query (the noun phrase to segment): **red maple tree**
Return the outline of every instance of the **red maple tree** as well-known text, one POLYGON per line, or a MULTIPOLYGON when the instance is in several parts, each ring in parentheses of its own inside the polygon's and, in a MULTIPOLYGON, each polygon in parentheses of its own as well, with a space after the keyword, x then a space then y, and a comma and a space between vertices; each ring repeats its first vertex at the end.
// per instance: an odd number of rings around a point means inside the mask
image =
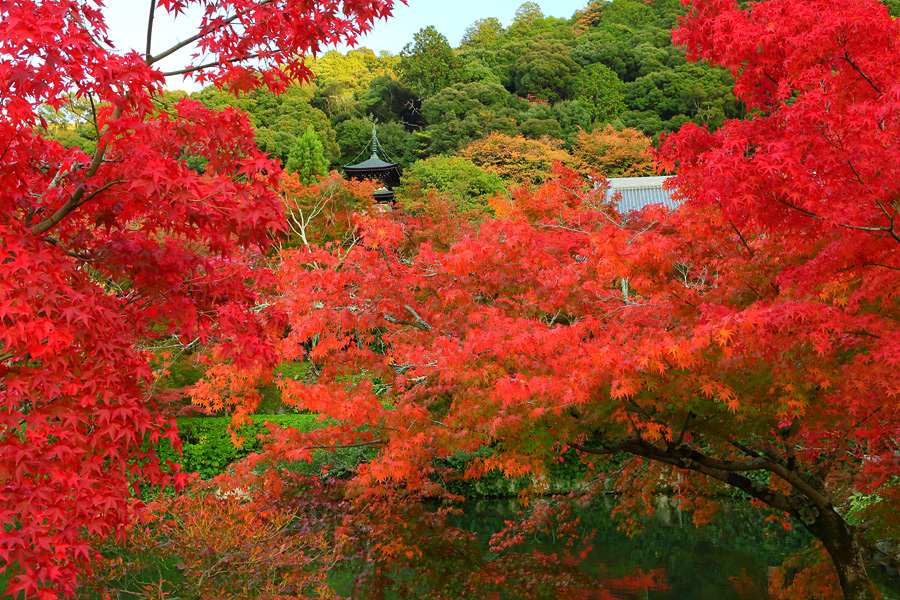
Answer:
POLYGON ((620 491, 635 492, 668 482, 701 520, 709 514, 703 497, 722 488, 735 488, 809 530, 822 542, 846 599, 877 598, 866 572, 865 546, 896 533, 899 465, 897 368, 900 363, 900 268, 896 217, 900 204, 900 27, 875 0, 768 0, 743 9, 732 0, 694 0, 675 35, 694 59, 704 58, 733 70, 738 95, 751 111, 745 120, 729 122, 713 134, 692 125, 666 140, 659 159, 677 172, 678 193, 685 201, 676 212, 653 207, 634 215, 618 215, 600 192, 565 170, 536 190, 520 188, 495 200, 504 218, 475 225, 454 239, 412 244, 417 231, 397 220, 372 218, 354 247, 312 249, 285 256, 281 292, 292 326, 279 351, 288 359, 307 357, 322 369, 317 385, 284 382, 285 397, 298 406, 327 414, 339 424, 308 434, 282 433, 280 448, 294 459, 308 455, 310 445, 365 444, 381 447, 380 455, 356 473, 360 484, 392 483, 439 494, 432 458, 491 447, 489 454, 472 455, 468 477, 496 468, 510 476, 539 475, 567 448, 580 451, 585 460, 622 451, 634 457, 618 474, 620 491))
POLYGON ((145 349, 158 339, 217 339, 230 360, 264 363, 274 357, 263 318, 252 309, 267 273, 252 268, 267 243, 267 232, 283 223, 274 184, 279 172, 272 160, 257 149, 248 117, 236 111, 214 112, 187 98, 168 108, 160 102, 165 75, 183 75, 238 92, 264 86, 276 91, 309 75, 302 57, 330 43, 353 40, 391 10, 393 0, 151 0, 145 50, 116 49, 109 38, 100 3, 86 0, 18 0, 0 3, 0 275, 0 521, 0 564, 9 578, 8 594, 41 597, 72 596, 93 553, 92 540, 123 532, 127 499, 139 483, 172 483, 151 448, 161 437, 175 438, 174 422, 162 416, 151 398, 152 379, 145 349), (63 108, 71 98, 89 101, 99 142, 93 156, 43 137, 41 107, 63 108), (191 7, 202 16, 194 35, 165 50, 153 48, 154 13, 161 10, 181 19, 191 7), (185 67, 164 74, 159 62, 191 44, 196 52, 185 67), (208 160, 202 174, 187 168, 188 156, 208 160))

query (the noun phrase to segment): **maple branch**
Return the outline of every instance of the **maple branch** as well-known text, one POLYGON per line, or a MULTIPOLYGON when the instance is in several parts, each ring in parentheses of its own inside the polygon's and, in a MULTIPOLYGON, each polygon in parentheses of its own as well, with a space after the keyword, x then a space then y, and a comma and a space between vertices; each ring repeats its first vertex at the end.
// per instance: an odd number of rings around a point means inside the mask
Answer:
POLYGON ((92 123, 94 126, 94 130, 99 140, 100 134, 99 123, 95 104, 93 98, 92 94, 86 94, 91 107, 92 119, 92 123))
POLYGON ((874 90, 880 94, 884 93, 861 69, 850 57, 843 45, 842 41, 838 39, 838 45, 844 48, 844 55, 837 57, 831 60, 844 60, 868 83, 874 90))
MULTIPOLYGON (((238 12, 216 24, 176 44, 158 55, 150 57, 146 64, 150 65, 154 64, 187 46, 228 25, 241 17, 244 13, 238 12)), ((268 4, 275 2, 275 0, 264 0, 255 7, 260 8, 268 4)))
POLYGON ((750 255, 751 258, 755 258, 754 252, 744 237, 740 230, 736 227, 732 221, 728 221, 729 224, 733 229, 742 243, 743 245, 750 255))
POLYGON ((69 256, 77 259, 84 262, 93 262, 99 259, 93 259, 87 256, 68 250, 60 244, 60 243, 57 239, 50 236, 46 236, 42 240, 58 248, 65 254, 69 256))
POLYGON ((431 330, 433 327, 423 320, 413 308, 405 304, 404 309, 414 317, 415 321, 411 321, 399 319, 393 317, 387 313, 382 313, 383 318, 390 323, 394 324, 410 326, 427 332, 431 330))
MULTIPOLYGON (((54 214, 35 225, 32 229, 33 232, 39 234, 45 233, 54 227, 64 218, 70 213, 90 199, 94 194, 85 199, 83 199, 86 187, 81 184, 72 194, 65 204, 57 210, 54 214)), ((96 174, 102 164, 107 147, 106 141, 100 143, 96 150, 93 158, 85 174, 84 180, 87 181, 96 174)), ((121 116, 121 108, 117 107, 112 114, 112 120, 121 116)), ((50 186, 53 187, 52 181, 50 186)))
POLYGON ((95 190, 85 197, 82 200, 79 205, 81 205, 87 202, 101 193, 111 188, 116 185, 120 184, 125 183, 125 180, 117 179, 118 180, 113 180, 107 183, 95 190))
POLYGON ((777 196, 772 196, 777 201, 791 208, 800 212, 809 217, 814 219, 823 220, 822 217, 812 212, 795 205, 777 196))
POLYGON ((780 510, 796 514, 789 497, 782 493, 753 481, 741 473, 762 470, 766 470, 764 459, 755 459, 747 461, 724 461, 713 459, 693 450, 682 448, 664 450, 642 439, 622 440, 616 444, 599 448, 594 448, 572 443, 568 444, 577 450, 588 454, 605 455, 621 451, 676 467, 701 473, 723 482, 742 491, 755 498, 780 510))
POLYGON ((861 330, 843 330, 843 333, 850 335, 855 335, 875 338, 876 339, 882 339, 882 336, 877 335, 867 331, 861 330))
POLYGON ((424 321, 420 315, 409 305, 405 305, 404 309, 413 316, 413 317, 421 326, 425 331, 429 331, 433 328, 428 323, 424 321))
POLYGON ((885 268, 895 270, 900 270, 900 267, 892 266, 879 263, 870 262, 866 262, 862 264, 865 266, 872 266, 885 268))
POLYGON ((638 232, 626 242, 629 247, 639 236, 648 231, 658 222, 654 221, 642 230, 638 232))
POLYGON ((307 446, 303 448, 307 450, 328 449, 341 449, 363 447, 385 444, 388 442, 380 439, 367 442, 362 442, 350 444, 323 445, 319 446, 307 446))
MULTIPOLYGON (((882 209, 889 218, 890 226, 886 227, 882 226, 874 227, 870 227, 854 225, 850 225, 845 223, 836 223, 837 226, 847 229, 870 232, 882 232, 887 233, 898 242, 900 242, 900 234, 893 230, 894 218, 889 215, 882 206, 882 209)), ((775 197, 777 201, 789 207, 799 211, 808 217, 823 221, 826 221, 822 216, 795 205, 781 198, 775 197)), ((874 200, 881 206, 880 200, 874 200)))
POLYGON ((850 430, 844 432, 842 436, 837 439, 837 443, 833 450, 827 454, 824 460, 819 460, 816 466, 815 473, 818 478, 825 479, 840 454, 846 450, 847 435, 848 431, 854 431, 859 429, 865 422, 873 417, 881 411, 884 407, 883 405, 876 408, 867 415, 857 420, 852 426, 850 430))
POLYGON ((163 73, 164 77, 174 76, 187 74, 226 63, 234 63, 253 59, 262 55, 259 53, 211 62, 201 65, 163 73))
POLYGON ((155 10, 156 6, 156 0, 150 0, 150 8, 147 31, 146 42, 145 60, 148 64, 151 59, 151 44, 155 10))

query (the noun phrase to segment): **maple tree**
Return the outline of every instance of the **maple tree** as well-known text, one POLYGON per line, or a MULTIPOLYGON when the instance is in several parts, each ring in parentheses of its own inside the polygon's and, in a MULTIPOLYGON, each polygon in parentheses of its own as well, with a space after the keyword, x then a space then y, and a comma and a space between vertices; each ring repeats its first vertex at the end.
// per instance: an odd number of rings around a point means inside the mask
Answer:
POLYGON ((570 168, 579 168, 585 166, 565 150, 560 141, 547 138, 535 140, 525 138, 521 135, 512 136, 497 132, 493 132, 482 139, 471 143, 459 151, 459 156, 466 158, 489 173, 494 173, 510 183, 531 184, 543 182, 552 175, 552 167, 555 162, 559 162, 570 168))
POLYGON ((651 153, 652 147, 650 139, 639 131, 629 128, 619 131, 608 125, 602 128, 599 127, 590 132, 581 131, 575 139, 572 154, 604 177, 623 177, 652 175, 654 171, 654 161, 651 153))
POLYGON ((319 177, 316 183, 303 183, 296 174, 287 174, 281 181, 279 185, 280 194, 290 234, 298 238, 303 247, 309 248, 311 244, 323 245, 327 243, 351 244, 357 234, 357 215, 374 211, 374 182, 368 180, 360 181, 346 181, 337 171, 332 171, 327 177, 319 177))
POLYGON ((167 107, 160 102, 165 75, 182 75, 235 92, 263 87, 277 91, 310 75, 302 56, 333 42, 350 41, 392 10, 392 0, 325 0, 315 3, 290 0, 163 0, 150 2, 146 46, 140 51, 114 48, 99 3, 81 0, 26 0, 0 3, 0 237, 2 241, 0 311, 0 518, 0 564, 9 581, 7 593, 29 597, 71 596, 94 553, 93 540, 121 534, 128 518, 126 503, 138 484, 182 483, 183 476, 164 474, 152 446, 163 437, 176 438, 172 420, 162 416, 152 397, 152 378, 146 348, 156 340, 219 340, 223 356, 240 364, 273 360, 263 316, 254 311, 258 285, 265 287, 266 271, 252 269, 267 241, 267 231, 283 227, 274 185, 280 170, 256 147, 248 117, 234 110, 215 112, 188 98, 167 107), (70 97, 89 107, 97 145, 92 155, 45 137, 44 106, 59 110, 70 97), (182 18, 189 7, 200 15, 195 33, 168 49, 153 48, 154 12, 182 18), (163 72, 160 61, 193 44, 197 52, 183 68, 163 72), (206 160, 202 175, 187 168, 190 156, 206 160))
MULTIPOLYGON (((900 187, 900 25, 874 0, 770 0, 743 8, 731 0, 694 0, 674 36, 694 60, 705 59, 731 70, 737 96, 752 111, 744 120, 728 122, 714 133, 693 125, 666 139, 659 156, 665 168, 677 168, 676 185, 684 202, 676 212, 653 206, 633 215, 618 215, 599 189, 558 165, 554 178, 536 189, 520 187, 491 201, 499 218, 462 229, 449 245, 426 240, 414 245, 416 223, 371 217, 355 247, 287 254, 281 270, 281 292, 292 326, 278 351, 289 360, 307 357, 322 366, 318 384, 282 381, 286 402, 334 417, 336 424, 307 434, 283 432, 274 446, 295 459, 309 456, 309 445, 354 444, 378 447, 380 454, 356 472, 362 486, 396 485, 440 495, 433 459, 461 451, 492 450, 470 456, 467 478, 498 468, 508 476, 539 475, 568 448, 590 460, 621 451, 633 457, 613 478, 627 508, 632 497, 667 482, 700 523, 715 511, 708 494, 735 488, 816 536, 831 564, 821 563, 793 582, 781 581, 786 594, 807 592, 815 578, 835 576, 844 597, 853 600, 878 597, 866 573, 865 546, 897 533, 898 457, 897 365, 900 361, 900 328, 897 210, 900 187), (851 501, 863 493, 868 502, 850 519, 851 501)), ((835 586, 822 580, 821 594, 835 586)))

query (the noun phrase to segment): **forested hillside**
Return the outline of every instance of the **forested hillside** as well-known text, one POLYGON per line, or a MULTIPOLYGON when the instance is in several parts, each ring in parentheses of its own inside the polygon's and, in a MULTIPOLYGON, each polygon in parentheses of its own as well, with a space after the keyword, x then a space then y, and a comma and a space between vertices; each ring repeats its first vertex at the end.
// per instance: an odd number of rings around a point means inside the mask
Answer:
MULTIPOLYGON (((406 167, 419 160, 442 155, 463 155, 480 167, 492 161, 486 154, 516 151, 539 157, 540 165, 556 160, 610 176, 648 174, 652 167, 641 153, 663 133, 674 131, 688 121, 719 127, 727 118, 741 117, 743 108, 733 95, 731 78, 724 70, 686 61, 684 50, 673 46, 670 32, 683 9, 677 0, 595 0, 567 19, 545 16, 535 2, 526 2, 518 9, 509 28, 502 25, 511 15, 496 15, 474 21, 456 47, 433 27, 422 28, 397 56, 361 48, 343 54, 331 50, 309 63, 315 80, 277 95, 263 89, 237 97, 211 87, 193 95, 212 109, 234 106, 250 115, 261 148, 293 170, 304 168, 301 178, 308 180, 360 157, 371 137, 373 123, 377 123, 379 140, 390 157, 406 167), (487 148, 466 148, 493 133, 502 134, 487 148)), ((88 126, 57 126, 58 136, 65 144, 92 146, 94 134, 88 126)), ((184 93, 170 93, 172 101, 184 93)))
POLYGON ((263 147, 284 161, 298 138, 312 125, 333 168, 356 159, 371 137, 372 122, 378 123, 379 139, 390 156, 403 165, 440 154, 453 154, 493 132, 547 142, 564 150, 572 150, 579 135, 609 125, 618 131, 631 127, 654 139, 690 121, 716 126, 743 113, 734 97, 731 79, 725 71, 686 61, 683 50, 672 45, 670 31, 683 9, 676 0, 596 0, 567 19, 546 17, 535 2, 522 4, 508 29, 500 23, 510 15, 496 15, 473 22, 456 48, 432 26, 420 30, 397 57, 360 48, 346 54, 330 51, 313 62, 314 82, 276 98, 265 92, 235 101, 220 92, 204 91, 198 97, 213 106, 230 103, 252 114, 263 147))

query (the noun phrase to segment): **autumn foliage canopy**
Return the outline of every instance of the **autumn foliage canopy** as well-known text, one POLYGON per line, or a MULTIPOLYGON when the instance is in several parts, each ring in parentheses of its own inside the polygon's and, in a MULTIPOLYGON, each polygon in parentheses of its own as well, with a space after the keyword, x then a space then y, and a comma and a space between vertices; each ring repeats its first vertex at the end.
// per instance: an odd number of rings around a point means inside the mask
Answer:
POLYGON ((110 42, 100 3, 83 0, 16 1, 0 3, 0 340, 0 562, 14 567, 9 594, 71 595, 94 552, 90 541, 120 534, 127 520, 126 501, 139 484, 181 483, 157 459, 151 447, 163 437, 176 439, 172 422, 149 400, 153 386, 146 348, 160 340, 221 342, 223 354, 246 363, 265 363, 274 357, 264 319, 250 310, 266 283, 266 271, 253 269, 271 231, 284 228, 274 184, 281 169, 257 148, 247 116, 237 111, 214 112, 187 98, 168 108, 160 104, 164 75, 184 75, 235 91, 263 86, 278 90, 309 74, 302 57, 328 43, 353 39, 391 11, 392 0, 301 1, 289 0, 163 0, 148 3, 149 24, 145 50, 115 49, 110 42), (90 101, 99 142, 93 156, 44 138, 39 108, 63 109, 70 98, 90 101), (168 50, 153 46, 154 12, 178 16, 190 9, 201 16, 194 34, 168 50), (159 61, 192 44, 195 54, 184 67, 164 74, 159 61), (202 175, 187 168, 187 156, 209 161, 202 175))
POLYGON ((462 450, 492 449, 472 458, 466 477, 498 469, 510 476, 529 474, 539 483, 547 466, 567 449, 577 449, 587 461, 621 451, 635 458, 619 475, 619 489, 633 493, 669 482, 688 505, 706 508, 705 495, 723 487, 736 488, 819 537, 832 564, 824 569, 849 599, 876 597, 865 571, 864 547, 896 532, 898 403, 900 238, 896 217, 900 206, 900 27, 876 1, 770 0, 744 10, 729 0, 693 1, 674 37, 693 57, 730 68, 750 115, 712 133, 691 124, 665 140, 658 159, 678 174, 674 182, 683 205, 675 212, 652 206, 637 214, 618 215, 598 188, 563 168, 537 189, 523 187, 495 199, 497 218, 448 239, 414 244, 418 224, 395 219, 373 219, 355 245, 286 255, 281 272, 281 293, 292 327, 278 349, 288 360, 306 356, 322 368, 318 384, 284 383, 284 393, 296 406, 329 415, 340 424, 303 436, 284 433, 281 448, 301 458, 307 445, 363 443, 382 447, 379 457, 359 469, 356 481, 367 490, 387 483, 439 494, 433 459, 462 450), (853 525, 846 517, 854 494, 868 495, 870 502, 853 525))
MULTIPOLYGON (((664 140, 657 160, 676 173, 678 211, 651 206, 636 214, 618 214, 598 184, 557 163, 551 177, 532 169, 549 151, 520 166, 499 137, 469 148, 472 161, 528 183, 488 199, 497 218, 440 225, 423 218, 349 210, 351 203, 329 204, 328 179, 309 189, 287 181, 279 201, 275 164, 255 147, 247 117, 235 111, 213 112, 188 99, 169 109, 157 103, 164 74, 154 65, 171 51, 116 54, 105 48, 102 14, 89 1, 0 2, 0 193, 2 250, 0 312, 0 514, 0 559, 18 566, 11 593, 69 595, 94 552, 91 540, 120 534, 129 518, 129 487, 183 481, 160 465, 149 445, 175 432, 151 400, 147 348, 159 339, 204 340, 222 363, 206 401, 249 382, 274 361, 311 361, 316 382, 280 381, 286 402, 329 417, 328 425, 309 433, 278 430, 257 463, 311 459, 314 451, 340 446, 375 448, 378 454, 341 487, 351 503, 309 512, 348 528, 361 522, 344 516, 366 503, 374 508, 364 526, 371 551, 397 565, 413 565, 421 550, 410 533, 424 518, 418 496, 450 498, 435 459, 472 451, 463 478, 494 471, 533 478, 523 500, 541 493, 548 466, 573 450, 592 468, 613 453, 631 458, 604 482, 622 493, 620 511, 640 509, 640 497, 669 485, 700 522, 713 512, 709 493, 734 488, 816 536, 829 560, 782 587, 799 590, 840 588, 848 600, 876 598, 865 571, 866 546, 897 534, 900 329, 900 226, 900 27, 875 0, 768 0, 744 9, 731 0, 695 0, 674 35, 693 58, 730 68, 749 116, 712 132, 691 124, 664 140), (61 106, 70 94, 95 101, 99 146, 92 157, 42 138, 39 105, 61 106), (306 231, 272 271, 260 261, 272 229, 287 235, 285 209, 335 217, 323 231, 306 231), (186 168, 187 155, 210 161, 202 175, 186 168), (859 494, 868 499, 850 520, 847 514, 859 494)), ((192 41, 216 61, 175 70, 233 90, 282 86, 307 74, 300 56, 327 41, 353 37, 390 11, 391 1, 162 0, 155 9, 179 13, 193 3, 208 9, 192 41)), ((283 479, 245 467, 235 491, 274 486, 272 496, 248 494, 240 507, 213 500, 206 518, 284 532, 290 549, 330 557, 337 538, 288 526, 302 492, 282 499, 283 479)), ((166 523, 167 548, 185 555, 197 530, 216 532, 239 553, 255 551, 211 522, 166 523)), ((260 566, 292 570, 297 590, 322 581, 320 566, 278 555, 260 566)), ((145 520, 194 500, 162 500, 140 515, 145 520)), ((239 416, 251 411, 252 393, 226 399, 239 416)), ((443 549, 461 542, 449 528, 446 538, 420 538, 443 549)), ((517 557, 507 572, 536 572, 528 557, 517 557)), ((186 567, 204 574, 209 556, 196 552, 186 567)), ((478 565, 476 573, 493 582, 493 565, 478 565)))

